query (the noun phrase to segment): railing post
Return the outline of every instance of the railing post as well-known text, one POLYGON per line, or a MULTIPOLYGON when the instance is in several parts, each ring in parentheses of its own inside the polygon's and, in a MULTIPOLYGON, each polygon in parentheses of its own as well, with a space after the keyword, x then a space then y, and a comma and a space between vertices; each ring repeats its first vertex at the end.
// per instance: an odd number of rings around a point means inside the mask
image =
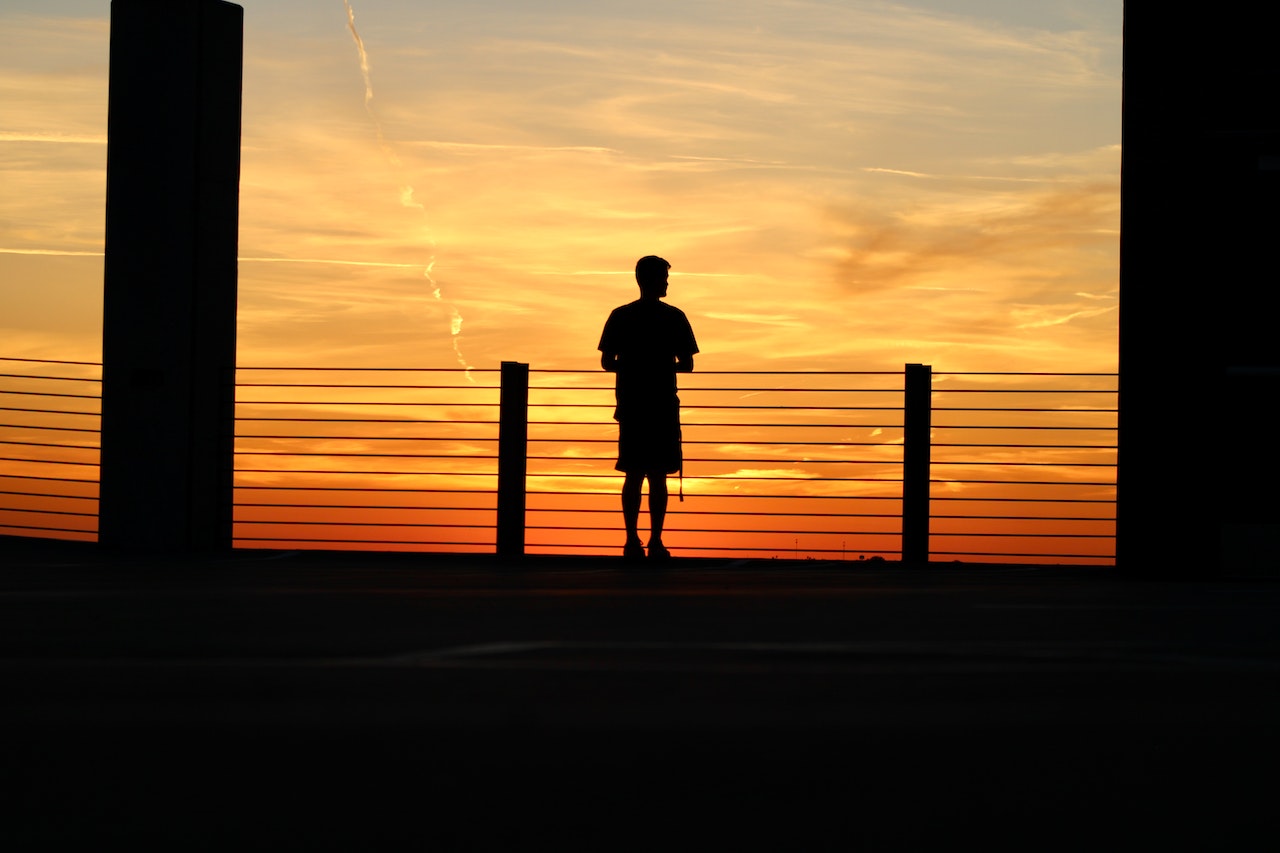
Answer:
POLYGON ((524 555, 525 540, 529 364, 503 361, 501 365, 501 375, 498 454, 497 517, 497 554, 502 557, 520 557, 524 555))
POLYGON ((931 430, 931 365, 907 364, 905 368, 904 419, 904 461, 903 480, 902 557, 903 563, 923 563, 929 560, 931 430))

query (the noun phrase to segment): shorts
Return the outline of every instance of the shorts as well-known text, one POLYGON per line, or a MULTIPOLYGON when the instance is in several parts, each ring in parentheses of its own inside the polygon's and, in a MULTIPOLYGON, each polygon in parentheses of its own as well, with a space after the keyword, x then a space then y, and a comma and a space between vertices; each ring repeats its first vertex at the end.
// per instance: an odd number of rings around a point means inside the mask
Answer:
POLYGON ((682 469, 682 437, 678 409, 663 417, 644 416, 627 418, 619 421, 618 456, 615 469, 625 473, 659 473, 674 474, 682 469))

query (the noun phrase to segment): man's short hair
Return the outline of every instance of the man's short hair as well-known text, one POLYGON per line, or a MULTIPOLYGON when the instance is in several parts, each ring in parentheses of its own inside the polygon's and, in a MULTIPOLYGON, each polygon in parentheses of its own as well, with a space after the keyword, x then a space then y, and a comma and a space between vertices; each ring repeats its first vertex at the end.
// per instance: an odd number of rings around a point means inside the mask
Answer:
POLYGON ((671 268, 671 264, 661 257, 650 255, 642 258, 636 263, 635 272, 636 280, 642 287, 649 283, 660 279, 662 274, 671 268))

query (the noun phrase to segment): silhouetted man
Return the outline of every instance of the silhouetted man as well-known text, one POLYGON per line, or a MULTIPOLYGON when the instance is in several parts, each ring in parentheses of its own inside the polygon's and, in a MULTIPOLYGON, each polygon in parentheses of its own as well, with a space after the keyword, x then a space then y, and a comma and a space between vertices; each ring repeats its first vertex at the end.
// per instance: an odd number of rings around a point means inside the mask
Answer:
POLYGON ((620 425, 616 469, 625 474, 621 500, 626 529, 625 558, 643 558, 646 552, 637 531, 643 481, 648 480, 650 524, 649 559, 663 559, 671 556, 661 540, 668 498, 666 476, 683 469, 676 373, 693 371, 693 355, 699 351, 690 325, 683 311, 659 301, 667 295, 669 262, 653 255, 639 259, 634 270, 641 298, 613 310, 604 327, 599 345, 602 369, 616 373, 616 407, 614 416, 620 425))

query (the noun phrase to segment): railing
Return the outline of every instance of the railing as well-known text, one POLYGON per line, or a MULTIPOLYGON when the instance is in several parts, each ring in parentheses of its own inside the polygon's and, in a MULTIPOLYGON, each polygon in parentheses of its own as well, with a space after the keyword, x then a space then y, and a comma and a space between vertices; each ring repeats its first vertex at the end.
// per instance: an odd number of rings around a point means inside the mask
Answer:
POLYGON ((1046 553, 1065 563, 1114 563, 1118 395, 1116 374, 936 373, 933 382, 930 559, 1044 561, 1046 553))
POLYGON ((39 536, 91 541, 96 539, 98 482, 97 477, 101 390, 101 365, 95 363, 0 357, 0 534, 39 536))
MULTIPOLYGON (((831 373, 763 372, 705 372, 681 376, 682 420, 685 456, 682 486, 687 499, 681 504, 673 491, 666 543, 681 553, 706 556, 850 558, 900 556, 902 505, 903 373, 831 373)), ((533 371, 530 390, 528 500, 529 551, 617 553, 620 539, 619 491, 622 477, 613 470, 616 440, 612 376, 600 372, 533 371)))
POLYGON ((361 370, 242 367, 237 382, 235 544, 252 547, 306 547, 491 552, 495 550, 499 371, 443 369, 361 370))
MULTIPOLYGON (((907 372, 702 372, 681 377, 685 459, 682 502, 672 495, 665 542, 681 555, 748 558, 887 559, 1111 564, 1114 560, 1116 375, 1112 374, 938 373, 911 365, 907 372)), ((599 371, 546 371, 506 364, 502 370, 239 368, 236 428, 235 543, 237 547, 604 554, 619 552, 621 475, 613 470, 612 377, 599 371)), ((59 390, 72 383, 97 382, 97 365, 25 361, 30 369, 4 374, 0 432, 0 533, 92 539, 96 528, 97 391, 59 390)))

